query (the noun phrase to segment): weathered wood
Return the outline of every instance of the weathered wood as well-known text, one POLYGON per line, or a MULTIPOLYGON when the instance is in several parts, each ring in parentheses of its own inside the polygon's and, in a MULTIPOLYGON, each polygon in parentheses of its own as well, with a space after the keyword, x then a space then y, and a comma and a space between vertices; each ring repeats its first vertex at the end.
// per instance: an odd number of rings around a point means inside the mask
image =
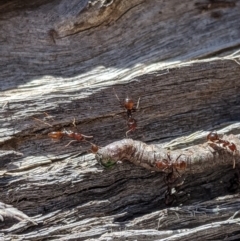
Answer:
POLYGON ((131 138, 170 149, 183 148, 206 142, 206 132, 214 129, 223 134, 240 134, 239 116, 240 70, 238 47, 240 43, 239 14, 239 3, 235 1, 152 1, 136 0, 52 1, 1 1, 0 56, 1 95, 0 100, 0 169, 0 201, 13 206, 30 217, 37 225, 30 221, 14 221, 7 218, 1 224, 1 233, 5 240, 123 240, 174 240, 237 239, 239 235, 239 197, 237 186, 234 193, 230 193, 228 188, 235 172, 231 167, 209 170, 205 173, 189 175, 180 189, 178 206, 166 207, 164 203, 164 193, 166 189, 164 174, 151 172, 128 163, 105 171, 87 151, 91 146, 87 143, 73 143, 66 148, 69 138, 54 142, 47 136, 49 132, 65 129, 74 131, 73 118, 80 133, 94 136, 93 142, 101 147, 125 137, 126 127, 125 113, 112 91, 113 86, 121 100, 130 94, 136 103, 140 96, 140 110, 134 113, 139 129, 129 134, 131 138))
POLYGON ((26 215, 20 211, 15 208, 14 209, 11 205, 7 205, 3 203, 0 203, 0 219, 3 223, 4 222, 6 218, 13 219, 15 219, 19 221, 26 220, 31 222, 32 224, 37 225, 37 223, 32 220, 26 215))

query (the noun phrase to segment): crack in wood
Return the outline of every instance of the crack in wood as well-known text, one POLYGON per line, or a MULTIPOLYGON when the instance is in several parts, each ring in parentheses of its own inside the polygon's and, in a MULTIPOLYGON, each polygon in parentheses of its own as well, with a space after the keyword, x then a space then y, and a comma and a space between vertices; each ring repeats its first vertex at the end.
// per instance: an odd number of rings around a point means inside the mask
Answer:
POLYGON ((214 10, 212 9, 227 8, 232 8, 236 6, 236 2, 234 1, 235 2, 229 1, 224 1, 212 0, 208 0, 208 3, 203 3, 199 2, 195 3, 195 6, 199 9, 205 11, 214 10))

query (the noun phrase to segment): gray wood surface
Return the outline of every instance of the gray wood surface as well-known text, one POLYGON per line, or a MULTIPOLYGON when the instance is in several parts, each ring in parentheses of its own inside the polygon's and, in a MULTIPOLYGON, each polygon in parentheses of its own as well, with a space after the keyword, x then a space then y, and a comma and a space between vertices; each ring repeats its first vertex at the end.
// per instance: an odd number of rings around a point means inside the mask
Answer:
POLYGON ((230 193, 228 186, 237 169, 233 170, 232 166, 208 170, 203 174, 188 175, 180 190, 179 202, 168 208, 164 202, 165 183, 164 174, 151 172, 127 162, 109 170, 103 169, 97 162, 93 154, 87 152, 91 146, 87 143, 73 143, 66 147, 70 140, 66 137, 59 141, 53 141, 47 135, 52 131, 71 130, 94 136, 92 142, 102 147, 124 137, 127 130, 125 110, 121 107, 113 91, 114 87, 120 99, 131 96, 135 102, 140 98, 140 108, 133 116, 138 122, 138 130, 128 135, 133 139, 171 149, 185 148, 192 145, 205 143, 207 134, 211 129, 223 134, 240 134, 240 64, 239 60, 240 28, 240 5, 238 1, 220 1, 202 0, 186 1, 102 0, 22 1, 13 0, 0 2, 0 150, 0 218, 0 239, 7 240, 194 240, 239 240, 239 188, 230 193), (75 117, 76 127, 72 124, 75 117))

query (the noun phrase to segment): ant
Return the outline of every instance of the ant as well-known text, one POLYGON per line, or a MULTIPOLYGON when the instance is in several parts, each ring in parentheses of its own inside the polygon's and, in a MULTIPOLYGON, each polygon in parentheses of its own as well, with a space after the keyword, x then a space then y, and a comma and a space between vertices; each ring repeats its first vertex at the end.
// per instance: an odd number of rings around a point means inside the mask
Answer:
POLYGON ((167 174, 166 173, 165 182, 168 186, 168 187, 179 186, 183 184, 184 180, 184 179, 180 174, 177 169, 181 170, 185 170, 187 166, 186 162, 184 161, 178 161, 179 158, 185 154, 180 154, 174 162, 172 161, 169 153, 167 153, 168 160, 166 159, 161 160, 163 161, 156 161, 156 167, 163 170, 165 173, 167 168, 172 170, 167 174))
POLYGON ((127 124, 129 130, 126 132, 126 137, 127 137, 129 132, 134 131, 137 129, 137 122, 134 118, 130 117, 129 119, 128 117, 127 124))
POLYGON ((164 171, 166 171, 166 169, 170 169, 171 171, 168 173, 166 175, 164 179, 165 182, 167 186, 167 189, 165 193, 165 204, 168 205, 172 205, 176 200, 177 202, 177 195, 176 197, 177 192, 175 188, 180 186, 182 185, 184 181, 184 177, 182 177, 178 171, 179 170, 177 169, 182 170, 186 169, 187 165, 185 161, 178 161, 181 156, 185 154, 180 154, 175 161, 172 161, 172 160, 169 153, 167 153, 167 158, 169 159, 164 159, 161 161, 156 161, 156 167, 163 170, 164 171), (172 191, 175 190, 175 193, 172 191))
MULTIPOLYGON (((230 149, 230 153, 231 151, 233 155, 237 152, 237 148, 235 144, 231 142, 221 139, 216 132, 211 132, 207 135, 207 139, 208 141, 218 145, 219 146, 224 148, 229 151, 230 149)), ((234 158, 233 164, 233 168, 235 168, 235 160, 234 158)))
POLYGON ((119 102, 121 107, 125 108, 127 112, 127 125, 129 130, 126 133, 126 137, 129 132, 134 131, 137 129, 137 121, 132 116, 133 112, 136 112, 139 107, 140 97, 139 97, 136 108, 135 106, 134 108, 134 102, 131 98, 127 97, 125 98, 124 102, 120 101, 120 100, 114 88, 113 89, 114 93, 116 97, 119 102))
MULTIPOLYGON (((68 138, 74 139, 68 143, 65 147, 69 146, 72 143, 78 141, 78 142, 81 141, 86 141, 86 139, 90 139, 94 137, 92 136, 87 136, 77 132, 68 131, 64 129, 63 131, 51 132, 47 135, 53 139, 60 139, 64 137, 65 136, 70 137, 68 138)), ((73 123, 74 127, 76 127, 75 120, 75 118, 74 117, 72 125, 73 123)))
POLYGON ((236 152, 237 150, 236 145, 233 143, 219 138, 218 134, 215 132, 210 132, 207 136, 207 140, 211 142, 216 143, 223 147, 228 149, 233 152, 236 152))
MULTIPOLYGON (((47 135, 53 139, 59 140, 63 138, 65 136, 70 137, 68 138, 74 139, 68 143, 65 147, 69 146, 72 143, 78 141, 84 141, 89 142, 85 139, 90 139, 94 137, 92 136, 90 136, 84 135, 80 133, 76 132, 68 131, 64 129, 63 131, 59 131, 47 133, 49 134, 47 135)), ((43 123, 51 127, 53 127, 52 125, 48 123, 37 118, 33 117, 33 119, 43 123)), ((74 118, 72 123, 76 128, 75 119, 75 118, 74 118)), ((45 113, 46 116, 49 116, 47 115, 49 114, 45 113)))
MULTIPOLYGON (((158 161, 157 159, 156 163, 156 167, 163 170, 164 172, 166 169, 173 168, 177 171, 175 172, 178 172, 177 169, 183 170, 186 169, 187 164, 186 163, 185 161, 178 161, 179 158, 183 155, 185 154, 180 154, 174 162, 172 161, 169 153, 167 153, 168 160, 166 159, 161 160, 163 161, 158 161)), ((173 172, 174 171, 170 172, 173 173, 173 172)))
POLYGON ((68 143, 65 147, 69 146, 72 143, 78 141, 87 141, 84 139, 89 139, 94 137, 92 136, 87 136, 77 132, 68 131, 64 129, 63 131, 52 132, 48 133, 48 136, 52 138, 53 139, 60 139, 64 137, 65 136, 70 137, 68 138, 74 139, 68 143))

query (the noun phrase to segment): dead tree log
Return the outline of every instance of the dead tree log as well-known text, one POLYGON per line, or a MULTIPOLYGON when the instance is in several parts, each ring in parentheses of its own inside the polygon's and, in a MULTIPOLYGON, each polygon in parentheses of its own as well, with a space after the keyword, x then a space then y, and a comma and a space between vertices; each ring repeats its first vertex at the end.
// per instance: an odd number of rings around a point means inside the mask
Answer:
POLYGON ((168 150, 182 149, 206 142, 206 135, 211 130, 216 130, 221 134, 240 134, 240 115, 239 46, 240 42, 239 15, 240 5, 236 0, 224 1, 198 0, 192 1, 96 0, 66 1, 47 1, 43 0, 25 1, 10 0, 0 2, 1 21, 0 36, 1 43, 0 70, 1 81, 0 112, 0 176, 0 200, 3 204, 3 214, 10 205, 26 215, 22 221, 5 218, 0 224, 0 238, 7 240, 147 240, 198 240, 215 239, 239 240, 239 190, 237 186, 230 190, 229 186, 234 179, 238 166, 233 170, 232 165, 210 169, 203 173, 190 174, 180 189, 180 201, 172 207, 166 207, 164 200, 165 189, 164 174, 150 171, 127 162, 107 171, 99 165, 93 154, 89 153, 90 143, 77 142, 65 147, 70 141, 66 137, 54 143, 48 136, 48 132, 67 130, 77 131, 85 135, 94 136, 92 142, 102 147, 125 137, 126 130, 126 111, 121 107, 113 92, 113 86, 121 100, 130 94, 135 102, 141 96, 140 107, 134 115, 139 128, 128 135, 133 139, 150 144, 156 144, 168 150))

